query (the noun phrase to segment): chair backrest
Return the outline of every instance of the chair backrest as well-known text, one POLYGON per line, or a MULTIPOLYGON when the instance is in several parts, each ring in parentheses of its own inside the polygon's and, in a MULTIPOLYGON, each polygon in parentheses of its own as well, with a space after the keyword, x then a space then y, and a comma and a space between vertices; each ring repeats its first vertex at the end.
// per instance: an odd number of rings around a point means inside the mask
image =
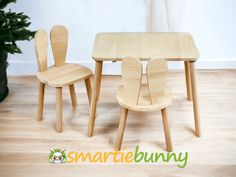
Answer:
MULTIPOLYGON (((140 92, 142 81, 142 64, 138 59, 130 57, 123 59, 122 66, 122 79, 125 96, 125 100, 127 104, 133 105, 137 105, 138 103, 140 92)), ((153 104, 157 103, 159 97, 163 95, 166 87, 168 70, 167 63, 165 59, 151 59, 148 63, 146 70, 147 75, 148 87, 150 98, 150 103, 153 104)))
POLYGON ((135 105, 139 102, 138 101, 140 90, 142 78, 142 64, 138 59, 129 57, 130 58, 125 58, 122 63, 122 80, 124 89, 125 97, 126 100, 125 100, 128 104, 135 105))
POLYGON ((53 27, 50 34, 51 42, 52 49, 55 63, 55 66, 61 66, 65 64, 66 58, 67 49, 68 43, 68 32, 65 26, 57 25, 53 27))
POLYGON ((37 59, 38 64, 38 68, 39 72, 42 72, 46 70, 47 68, 47 64, 48 48, 48 41, 47 32, 45 30, 41 29, 37 31, 35 35, 35 48, 37 59))
POLYGON ((167 83, 167 76, 168 70, 167 61, 164 59, 151 59, 148 64, 146 69, 148 86, 150 95, 151 103, 152 104, 158 103, 157 102, 159 97, 162 96, 163 96, 167 83))

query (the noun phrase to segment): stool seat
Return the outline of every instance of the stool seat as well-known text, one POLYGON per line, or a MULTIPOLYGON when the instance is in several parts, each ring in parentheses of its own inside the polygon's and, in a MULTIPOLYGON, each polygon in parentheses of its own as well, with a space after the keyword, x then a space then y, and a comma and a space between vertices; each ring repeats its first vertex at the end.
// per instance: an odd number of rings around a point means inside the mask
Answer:
POLYGON ((65 64, 61 66, 53 66, 47 69, 46 71, 37 73, 37 77, 40 81, 40 82, 50 86, 53 87, 63 87, 68 86, 78 81, 87 79, 88 78, 92 75, 92 71, 89 69, 80 65, 76 64, 65 64))

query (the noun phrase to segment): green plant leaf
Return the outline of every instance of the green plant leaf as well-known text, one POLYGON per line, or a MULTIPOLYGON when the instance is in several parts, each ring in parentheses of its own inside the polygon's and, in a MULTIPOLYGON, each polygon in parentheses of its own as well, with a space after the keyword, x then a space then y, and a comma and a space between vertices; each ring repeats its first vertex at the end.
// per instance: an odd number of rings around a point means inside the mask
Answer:
POLYGON ((18 13, 10 11, 11 10, 5 11, 4 12, 4 8, 9 4, 12 3, 16 3, 16 0, 0 0, 0 52, 5 52, 13 54, 16 53, 22 53, 22 52, 19 48, 16 43, 16 41, 20 41, 29 40, 33 39, 35 32, 28 29, 31 23, 29 20, 30 20, 30 18, 22 12, 18 13))

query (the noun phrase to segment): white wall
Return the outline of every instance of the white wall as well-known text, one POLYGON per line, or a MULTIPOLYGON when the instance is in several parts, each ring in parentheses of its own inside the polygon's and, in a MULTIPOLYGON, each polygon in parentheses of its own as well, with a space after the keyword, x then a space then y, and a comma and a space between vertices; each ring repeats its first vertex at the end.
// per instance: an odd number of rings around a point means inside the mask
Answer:
POLYGON ((182 29, 189 32, 193 33, 195 40, 200 52, 201 56, 199 63, 201 67, 206 68, 210 67, 223 68, 236 68, 236 19, 235 21, 236 13, 236 0, 186 0, 185 13, 183 21, 183 25, 182 29))
MULTIPOLYGON (((20 0, 15 4, 11 4, 11 9, 20 12, 22 11, 31 17, 32 24, 31 27, 34 30, 41 28, 48 30, 55 24, 64 24, 69 30, 70 39, 69 37, 68 61, 81 63, 92 68, 94 63, 91 56, 94 38, 97 32, 113 32, 142 31, 146 30, 146 13, 147 0, 36 0, 20 0)), ((198 63, 198 68, 236 68, 236 20, 234 20, 236 13, 236 0, 185 0, 185 7, 184 16, 182 22, 182 30, 193 34, 201 55, 201 57, 198 63)), ((10 65, 8 71, 8 75, 15 75, 34 74, 37 70, 33 41, 29 42, 24 42, 18 43, 24 53, 20 55, 9 55, 9 61, 10 65)), ((108 64, 104 66, 105 73, 114 73, 119 71, 118 64, 108 64)), ((181 68, 182 64, 172 62, 170 68, 181 68)), ((51 52, 49 49, 49 64, 53 61, 51 52)))

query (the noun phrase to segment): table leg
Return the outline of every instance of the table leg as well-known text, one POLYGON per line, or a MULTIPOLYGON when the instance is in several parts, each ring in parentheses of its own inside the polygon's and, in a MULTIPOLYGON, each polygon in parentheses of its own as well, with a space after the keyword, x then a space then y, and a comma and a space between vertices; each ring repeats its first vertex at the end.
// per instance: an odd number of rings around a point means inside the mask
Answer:
POLYGON ((100 85, 101 81, 102 71, 103 62, 101 61, 96 61, 95 75, 94 76, 92 96, 90 108, 90 113, 88 129, 88 135, 89 137, 93 136, 94 125, 95 121, 96 112, 97 102, 99 97, 100 91, 100 85))
POLYGON ((196 62, 193 61, 189 62, 190 67, 191 83, 192 91, 193 107, 194 112, 195 128, 195 133, 197 137, 200 137, 201 135, 200 125, 199 114, 198 104, 197 91, 196 83, 195 72, 195 63, 196 62))
POLYGON ((190 68, 190 65, 188 61, 184 61, 185 67, 185 73, 186 83, 187 97, 188 101, 192 101, 192 97, 191 84, 190 68))

